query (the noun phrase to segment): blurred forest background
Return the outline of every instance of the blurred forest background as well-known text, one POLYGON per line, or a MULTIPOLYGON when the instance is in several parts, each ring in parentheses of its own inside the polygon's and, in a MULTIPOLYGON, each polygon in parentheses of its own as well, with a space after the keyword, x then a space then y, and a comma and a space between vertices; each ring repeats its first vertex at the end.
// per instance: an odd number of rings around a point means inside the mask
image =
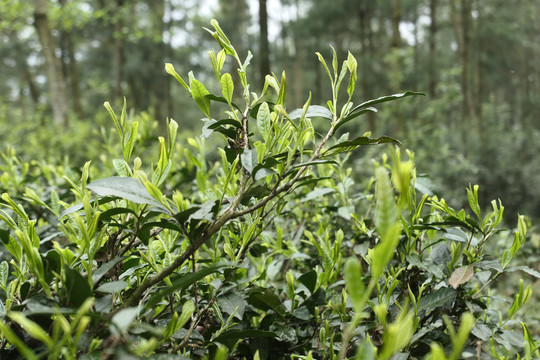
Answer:
MULTIPOLYGON (((211 36, 204 29, 216 17, 240 53, 253 52, 251 79, 262 85, 265 73, 287 71, 288 102, 300 107, 312 91, 313 103, 324 104, 330 95, 326 76, 315 55, 317 50, 328 58, 332 45, 343 60, 350 50, 358 60, 360 96, 355 102, 408 90, 422 91, 428 95, 380 107, 380 111, 349 127, 347 131, 359 135, 366 131, 397 137, 415 153, 419 173, 425 173, 432 179, 440 194, 458 206, 457 199, 466 203, 465 188, 469 183, 479 184, 484 203, 500 198, 507 209, 506 213, 513 222, 517 211, 536 217, 540 214, 540 168, 537 155, 540 151, 540 1, 531 0, 316 0, 0 0, 0 139, 3 152, 11 145, 23 159, 69 159, 74 166, 81 166, 86 160, 99 157, 110 123, 102 104, 107 100, 119 111, 125 95, 131 113, 155 120, 157 134, 168 116, 178 121, 183 134, 198 134, 201 115, 172 77, 164 72, 164 62, 171 62, 183 77, 190 69, 202 80, 214 78, 205 49, 214 46, 211 36)), ((358 152, 351 166, 367 166, 365 154, 358 152)))

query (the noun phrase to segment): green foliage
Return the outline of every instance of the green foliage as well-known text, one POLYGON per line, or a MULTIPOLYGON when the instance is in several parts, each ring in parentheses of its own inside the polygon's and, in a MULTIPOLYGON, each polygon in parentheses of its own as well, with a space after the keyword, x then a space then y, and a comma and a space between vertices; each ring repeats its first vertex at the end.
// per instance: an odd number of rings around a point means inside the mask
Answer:
POLYGON ((416 172, 412 151, 407 161, 392 137, 371 138, 369 132, 350 140, 348 134, 335 135, 340 126, 374 110, 374 105, 420 93, 406 92, 352 104, 358 65, 351 53, 340 67, 334 50, 331 67, 317 54, 331 82, 332 98, 325 105, 311 105, 311 95, 300 110, 286 108, 286 76, 267 75, 261 93, 254 92, 249 80, 250 53, 243 60, 215 20, 211 33, 223 50, 208 53, 222 97, 189 73, 187 83, 169 63, 164 68, 185 88, 204 116, 201 136, 176 144, 179 125, 172 119, 166 123, 166 135, 150 142, 151 127, 146 116, 129 117, 125 103, 119 118, 111 105, 104 103, 115 127, 103 131, 108 147, 99 166, 87 162, 76 176, 64 165, 51 170, 49 164, 26 164, 11 151, 4 155, 2 182, 0 290, 0 354, 16 358, 122 358, 130 355, 151 358, 275 358, 308 359, 475 358, 477 353, 502 359, 517 354, 529 360, 538 355, 538 344, 519 315, 533 291, 521 281, 511 305, 502 312, 492 301, 494 280, 515 269, 540 278, 538 272, 525 266, 510 266, 527 241, 527 222, 520 216, 513 240, 499 256, 489 255, 487 243, 498 240, 504 207, 495 200, 487 210, 479 204, 478 186, 467 189, 470 211, 453 209, 444 199, 428 194, 416 172), (389 154, 375 155, 367 185, 357 184, 346 162, 353 150, 369 145, 390 143, 389 154), (239 74, 221 73, 228 60, 233 62, 239 74), (348 73, 346 101, 338 95, 348 73), (323 127, 314 126, 314 118, 322 119, 323 127), (214 147, 207 148, 205 139, 211 137, 214 147), (235 96, 235 86, 242 86, 241 96, 235 96))

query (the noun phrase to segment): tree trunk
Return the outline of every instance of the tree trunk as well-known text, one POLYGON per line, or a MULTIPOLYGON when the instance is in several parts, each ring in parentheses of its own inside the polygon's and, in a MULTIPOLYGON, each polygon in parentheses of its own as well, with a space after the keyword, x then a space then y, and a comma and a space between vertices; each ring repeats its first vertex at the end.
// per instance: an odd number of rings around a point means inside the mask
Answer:
POLYGON ((268 29, 267 0, 259 0, 259 15, 260 37, 260 47, 259 56, 261 60, 260 65, 260 80, 261 84, 264 84, 265 76, 270 73, 270 54, 269 50, 268 29))
POLYGON ((430 0, 430 16, 429 49, 429 92, 432 97, 435 98, 437 97, 437 61, 436 34, 438 29, 437 18, 437 0, 430 0))
MULTIPOLYGON (((60 38, 62 57, 61 55, 62 62, 63 76, 67 79, 71 96, 72 107, 73 111, 78 118, 82 119, 84 115, 83 114, 80 91, 77 64, 75 57, 75 48, 72 33, 67 31, 61 31, 60 38)), ((66 4, 66 0, 59 0, 60 3, 63 9, 66 4)))
POLYGON ((483 45, 480 39, 481 14, 481 5, 478 0, 475 2, 476 6, 476 18, 474 22, 474 62, 473 73, 474 95, 472 96, 474 111, 474 115, 478 123, 478 129, 481 140, 484 140, 484 128, 482 108, 483 88, 482 79, 482 49, 483 45))
POLYGON ((399 26, 401 19, 401 5, 400 0, 392 0, 392 11, 391 15, 392 29, 392 42, 391 44, 392 48, 397 48, 401 47, 401 35, 399 26))
MULTIPOLYGON (((371 18, 373 14, 369 5, 367 6, 366 2, 362 2, 359 8, 358 15, 361 46, 361 57, 359 58, 361 75, 357 76, 361 79, 362 96, 364 101, 373 97, 370 81, 370 64, 373 52, 372 41, 371 18)), ((376 131, 376 126, 374 113, 369 112, 365 115, 368 117, 368 130, 374 132, 376 131)))
POLYGON ((53 114, 53 119, 55 124, 68 127, 68 116, 65 87, 61 67, 61 60, 55 55, 56 46, 55 41, 52 35, 48 19, 47 10, 47 0, 34 0, 34 25, 37 31, 45 60, 45 64, 48 83, 50 101, 53 114))
MULTIPOLYGON (((115 20, 113 27, 112 41, 113 55, 113 98, 115 102, 121 102, 122 96, 123 68, 124 59, 123 56, 123 47, 124 47, 122 34, 123 22, 122 16, 114 16, 115 20)), ((124 0, 115 0, 113 9, 113 14, 120 14, 121 10, 124 5, 124 0)))
POLYGON ((451 8, 452 22, 455 34, 457 45, 457 49, 459 61, 461 68, 461 80, 462 102, 462 118, 461 127, 463 143, 463 147, 466 151, 468 144, 469 123, 472 116, 472 99, 471 88, 469 80, 469 58, 470 36, 469 32, 470 28, 470 23, 469 19, 471 14, 469 0, 461 0, 461 7, 459 13, 454 0, 450 1, 451 8))
POLYGON ((159 124, 162 129, 166 129, 166 124, 165 119, 168 106, 167 105, 168 94, 167 87, 167 77, 165 73, 164 68, 166 53, 166 45, 163 39, 163 35, 165 30, 164 16, 165 12, 165 0, 154 0, 151 6, 153 26, 153 31, 158 35, 154 38, 158 39, 151 57, 154 76, 151 80, 152 92, 152 107, 154 111, 154 115, 159 124))

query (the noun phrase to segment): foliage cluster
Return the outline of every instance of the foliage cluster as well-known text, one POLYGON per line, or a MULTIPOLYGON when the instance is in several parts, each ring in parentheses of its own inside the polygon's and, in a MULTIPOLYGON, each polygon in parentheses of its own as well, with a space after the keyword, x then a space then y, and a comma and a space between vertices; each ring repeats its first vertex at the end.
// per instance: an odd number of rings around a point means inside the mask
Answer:
POLYGON ((329 64, 320 53, 318 57, 331 83, 332 98, 324 105, 311 105, 311 96, 300 110, 286 109, 286 76, 267 75, 262 92, 254 92, 247 77, 251 53, 243 60, 215 21, 210 32, 222 49, 208 52, 221 94, 214 94, 191 72, 186 82, 169 63, 165 70, 183 86, 204 115, 202 136, 177 145, 178 123, 168 120, 165 137, 159 137, 153 147, 148 117, 128 117, 126 104, 119 115, 105 102, 117 139, 98 167, 87 162, 78 175, 65 166, 20 161, 13 153, 5 153, 0 182, 3 190, 0 213, 2 249, 0 267, 0 349, 2 355, 32 359, 187 358, 396 359, 525 358, 539 357, 539 344, 520 315, 520 310, 531 296, 532 288, 521 280, 507 306, 492 286, 502 275, 518 271, 538 278, 539 272, 512 262, 529 238, 525 218, 520 216, 515 230, 500 230, 504 207, 497 200, 481 210, 477 185, 467 188, 468 209, 454 209, 430 191, 429 183, 415 172, 414 153, 394 147, 400 142, 389 137, 372 138, 370 133, 355 137, 343 132, 345 123, 358 121, 361 115, 376 112, 375 105, 420 94, 409 92, 382 97, 355 105, 351 102, 357 76, 357 60, 350 54, 341 65, 335 52, 329 64), (359 183, 347 163, 350 153, 362 146, 390 143, 389 153, 375 156, 368 181, 359 183), (500 256, 486 252, 489 243, 508 240, 500 256), (235 63, 237 74, 222 72, 226 61, 235 63), (207 152, 205 138, 219 143, 214 153, 207 152), (155 149, 155 159, 149 159, 148 147, 155 149), (238 101, 234 94, 237 83, 240 87, 238 101))

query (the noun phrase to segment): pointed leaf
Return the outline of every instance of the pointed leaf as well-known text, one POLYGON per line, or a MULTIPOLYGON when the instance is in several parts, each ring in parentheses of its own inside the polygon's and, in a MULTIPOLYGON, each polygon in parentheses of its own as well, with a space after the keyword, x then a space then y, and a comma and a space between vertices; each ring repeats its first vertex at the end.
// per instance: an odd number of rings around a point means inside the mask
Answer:
MULTIPOLYGON (((316 117, 320 117, 325 118, 331 120, 333 119, 333 116, 331 112, 326 108, 322 106, 316 105, 312 105, 310 106, 309 106, 306 112, 305 117, 309 118, 316 117)), ((296 109, 289 113, 290 120, 300 119, 303 112, 303 109, 296 109)))
POLYGON ((365 295, 365 285, 362 278, 362 270, 360 261, 357 258, 353 257, 349 258, 345 264, 345 269, 344 274, 347 292, 353 304, 354 310, 358 313, 362 312, 364 304, 363 300, 365 295))
POLYGON ((314 269, 310 271, 301 275, 298 279, 298 281, 308 288, 308 290, 312 293, 314 293, 317 283, 317 273, 314 269))
POLYGON ((452 304, 456 298, 457 294, 456 290, 449 288, 441 288, 436 290, 429 294, 423 295, 419 303, 419 311, 426 311, 426 316, 436 309, 441 308, 448 306, 452 304))
POLYGON ((191 91, 187 84, 175 70, 173 65, 170 63, 166 63, 165 65, 165 69, 167 73, 173 76, 184 88, 190 92, 192 92, 191 91))
POLYGON ((251 175, 253 171, 257 164, 257 152, 255 148, 251 149, 245 149, 241 155, 241 162, 244 168, 245 168, 251 175))
POLYGON ((176 291, 184 289, 207 276, 218 271, 226 265, 219 265, 217 266, 212 266, 204 268, 196 272, 192 272, 178 275, 173 277, 171 280, 172 285, 159 291, 155 293, 144 303, 144 307, 143 312, 144 313, 149 309, 153 307, 163 298, 176 291))
POLYGON ((226 73, 221 76, 221 84, 222 92, 224 97, 230 105, 232 101, 234 90, 234 83, 233 83, 231 75, 228 73, 226 73))
POLYGON ((0 288, 4 288, 5 289, 7 285, 7 281, 9 276, 9 264, 6 262, 8 261, 2 261, 0 264, 0 288))
POLYGON ((337 131, 340 127, 363 114, 370 112, 376 113, 377 109, 373 107, 368 107, 366 108, 365 108, 350 114, 342 119, 335 127, 334 131, 337 131))
POLYGON ((268 103, 263 102, 259 108, 257 115, 257 126, 264 140, 267 141, 271 133, 272 127, 271 115, 268 103))
POLYGON ((361 109, 371 106, 375 104, 381 103, 394 100, 405 97, 415 95, 425 95, 424 93, 411 91, 406 91, 408 92, 403 93, 380 97, 376 99, 369 100, 358 105, 351 110, 351 112, 355 112, 361 109))
POLYGON ((363 136, 357 138, 353 140, 345 141, 332 146, 327 151, 334 149, 341 148, 353 149, 359 146, 368 145, 380 144, 387 143, 392 143, 401 144, 398 140, 387 136, 383 136, 375 139, 363 136))
POLYGON ((100 196, 115 196, 140 204, 145 204, 161 208, 165 208, 162 204, 152 197, 144 185, 136 179, 127 177, 118 177, 114 177, 104 178, 93 182, 87 185, 87 188, 100 196))
POLYGON ((208 98, 209 92, 201 82, 195 79, 191 80, 191 90, 193 98, 200 110, 208 117, 210 117, 210 99, 208 98))

